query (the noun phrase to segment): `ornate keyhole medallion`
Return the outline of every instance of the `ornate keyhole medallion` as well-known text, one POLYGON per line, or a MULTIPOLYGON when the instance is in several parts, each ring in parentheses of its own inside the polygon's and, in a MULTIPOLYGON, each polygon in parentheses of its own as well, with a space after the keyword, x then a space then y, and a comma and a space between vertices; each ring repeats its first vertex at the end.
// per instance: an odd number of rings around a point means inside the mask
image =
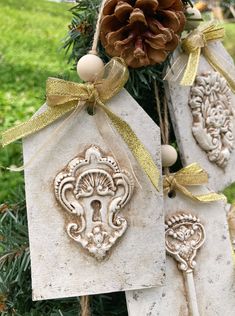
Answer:
POLYGON ((122 209, 128 202, 133 194, 134 184, 131 174, 124 170, 120 170, 118 164, 113 157, 103 155, 100 149, 96 146, 91 146, 86 150, 83 158, 77 157, 70 161, 65 169, 56 176, 54 183, 55 195, 60 204, 71 216, 71 221, 67 226, 67 232, 70 237, 84 248, 93 256, 98 260, 104 259, 110 249, 124 233, 128 226, 127 221, 122 214, 122 209))

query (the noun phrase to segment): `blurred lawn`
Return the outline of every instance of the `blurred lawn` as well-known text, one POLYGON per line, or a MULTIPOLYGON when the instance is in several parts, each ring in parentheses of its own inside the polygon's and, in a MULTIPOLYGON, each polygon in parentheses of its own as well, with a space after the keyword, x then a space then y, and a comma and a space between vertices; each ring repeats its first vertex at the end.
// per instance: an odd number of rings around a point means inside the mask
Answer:
MULTIPOLYGON (((70 23, 71 15, 68 11, 72 4, 49 2, 45 0, 0 0, 0 109, 0 131, 29 118, 40 106, 44 102, 45 94, 45 84, 46 80, 49 76, 53 76, 67 78, 71 80, 76 80, 76 76, 75 72, 71 71, 63 50, 58 50, 62 45, 62 39, 66 36, 67 25, 70 23)), ((18 194, 18 190, 19 184, 23 183, 23 177, 22 173, 14 173, 0 169, 0 204, 9 200, 12 194, 18 194)), ((0 151, 0 166, 21 165, 21 142, 9 146, 5 149, 0 151)), ((235 41, 231 40, 235 37, 235 23, 226 25, 227 34, 225 44, 228 48, 231 54, 235 57, 235 41)), ((235 184, 232 189, 227 189, 226 193, 231 203, 235 199, 235 184)))
POLYGON ((224 43, 229 52, 234 59, 235 61, 235 23, 230 23, 225 25, 226 35, 224 43))
MULTIPOLYGON (((71 14, 67 11, 71 6, 71 4, 49 2, 45 0, 0 0, 0 107, 0 131, 29 118, 40 106, 44 102, 45 86, 46 79, 50 76, 70 77, 76 75, 70 69, 64 54, 64 50, 59 50, 62 45, 62 39, 66 36, 67 27, 71 19, 71 14)), ((11 194, 15 191, 18 185, 23 182, 23 178, 22 173, 11 173, 8 171, 0 170, 0 203, 9 199, 11 194)), ((19 165, 23 163, 20 161, 21 143, 12 145, 0 151, 0 166, 9 166, 13 164, 19 165)))

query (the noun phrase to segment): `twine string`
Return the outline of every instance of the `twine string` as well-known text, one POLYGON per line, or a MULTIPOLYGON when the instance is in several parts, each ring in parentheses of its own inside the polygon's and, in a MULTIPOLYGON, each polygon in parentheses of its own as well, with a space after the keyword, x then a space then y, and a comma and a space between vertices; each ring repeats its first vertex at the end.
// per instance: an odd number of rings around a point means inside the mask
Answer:
POLYGON ((103 0, 100 7, 99 12, 98 18, 97 19, 96 28, 93 39, 91 51, 90 49, 89 54, 93 54, 96 55, 98 54, 97 50, 100 34, 100 28, 101 20, 103 13, 103 11, 106 0, 103 0))
POLYGON ((169 144, 169 121, 168 110, 167 101, 165 96, 164 94, 163 103, 163 108, 161 111, 161 105, 159 95, 159 91, 156 80, 154 82, 154 90, 156 106, 157 113, 159 118, 159 122, 161 133, 162 143, 165 144, 169 144))
POLYGON ((82 296, 81 298, 80 296, 80 301, 81 311, 80 315, 83 316, 91 316, 90 304, 89 300, 89 296, 82 296))
MULTIPOLYGON (((159 122, 161 134, 162 143, 165 145, 165 144, 169 144, 169 122, 168 105, 166 97, 164 93, 163 102, 163 107, 161 111, 161 104, 159 96, 159 91, 156 80, 154 80, 154 90, 156 106, 157 113, 159 118, 159 122)), ((169 175, 170 172, 168 167, 164 167, 164 173, 165 175, 169 175)))

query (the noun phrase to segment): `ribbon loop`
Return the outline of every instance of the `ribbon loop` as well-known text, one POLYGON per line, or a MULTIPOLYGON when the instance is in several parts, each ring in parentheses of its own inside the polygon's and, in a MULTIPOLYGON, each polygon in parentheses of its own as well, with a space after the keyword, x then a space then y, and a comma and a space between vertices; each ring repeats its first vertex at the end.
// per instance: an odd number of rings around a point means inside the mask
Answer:
POLYGON ((195 31, 193 31, 188 37, 183 40, 182 45, 182 49, 188 54, 190 54, 199 49, 206 46, 206 39, 205 35, 201 32, 197 30, 195 31))
POLYGON ((13 142, 18 139, 25 137, 41 130, 63 116, 67 113, 83 106, 85 102, 92 103, 104 111, 117 131, 125 142, 142 169, 148 177, 156 189, 159 190, 159 181, 160 173, 149 153, 128 124, 128 123, 111 111, 104 103, 118 93, 124 86, 128 79, 128 69, 121 58, 113 58, 105 67, 104 72, 98 75, 97 80, 93 83, 87 83, 83 84, 79 83, 71 82, 55 78, 48 78, 46 87, 47 101, 48 108, 43 112, 35 116, 28 121, 10 129, 2 133, 1 138, 1 144, 3 147, 13 142))
POLYGON ((195 163, 184 168, 173 174, 166 175, 163 181, 163 185, 164 193, 167 194, 173 191, 177 190, 186 196, 193 200, 200 202, 210 202, 222 200, 227 200, 223 194, 219 194, 212 192, 206 194, 196 195, 189 191, 190 190, 185 187, 189 186, 202 185, 208 182, 208 175, 205 170, 202 169, 199 164, 195 163))
POLYGON ((181 53, 172 66, 168 71, 164 79, 171 81, 177 81, 183 72, 183 76, 179 84, 185 86, 192 86, 194 83, 198 71, 200 56, 202 53, 206 59, 211 66, 225 78, 228 84, 233 91, 235 91, 235 73, 234 66, 225 56, 225 59, 217 48, 210 44, 212 41, 221 40, 224 38, 225 34, 224 28, 212 22, 202 24, 195 30, 189 33, 182 41, 182 47, 183 53, 181 53))

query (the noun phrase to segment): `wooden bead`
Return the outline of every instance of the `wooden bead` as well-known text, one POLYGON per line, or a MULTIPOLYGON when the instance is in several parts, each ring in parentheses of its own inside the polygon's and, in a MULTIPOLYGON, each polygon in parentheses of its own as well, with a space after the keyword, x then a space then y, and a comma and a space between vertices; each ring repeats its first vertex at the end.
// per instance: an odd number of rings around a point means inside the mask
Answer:
POLYGON ((101 58, 93 54, 87 54, 80 58, 80 59, 77 64, 77 72, 80 78, 85 81, 88 82, 93 82, 96 78, 98 74, 102 74, 102 72, 104 69, 104 64, 101 58))
POLYGON ((165 167, 169 167, 173 165, 174 165, 177 160, 178 155, 176 150, 173 146, 169 145, 162 145, 161 148, 162 166, 165 167))
POLYGON ((186 14, 187 18, 186 27, 185 25, 186 30, 192 30, 197 28, 201 22, 202 18, 201 12, 196 8, 194 7, 188 7, 186 10, 186 14))

